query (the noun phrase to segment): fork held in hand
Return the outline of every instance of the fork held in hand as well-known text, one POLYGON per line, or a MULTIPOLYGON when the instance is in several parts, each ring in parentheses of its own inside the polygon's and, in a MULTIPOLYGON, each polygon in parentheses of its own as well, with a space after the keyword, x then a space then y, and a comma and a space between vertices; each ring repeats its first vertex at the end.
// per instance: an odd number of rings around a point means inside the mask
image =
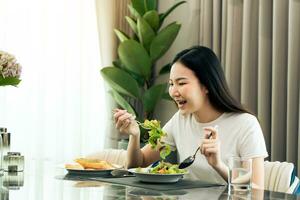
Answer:
MULTIPOLYGON (((132 115, 131 120, 135 120, 139 126, 143 127, 144 129, 148 129, 148 130, 151 128, 145 127, 143 123, 137 120, 135 115, 132 115)), ((117 109, 113 109, 112 112, 114 115, 117 111, 117 109)))
MULTIPOLYGON (((145 129, 149 130, 152 128, 146 127, 143 125, 145 124, 137 120, 135 115, 134 114, 131 118, 131 120, 135 120, 138 125, 145 129)), ((162 146, 157 150, 159 151, 163 151, 161 150, 165 149, 166 146, 162 146)), ((117 109, 113 109, 112 112, 114 114, 119 110, 117 109)))

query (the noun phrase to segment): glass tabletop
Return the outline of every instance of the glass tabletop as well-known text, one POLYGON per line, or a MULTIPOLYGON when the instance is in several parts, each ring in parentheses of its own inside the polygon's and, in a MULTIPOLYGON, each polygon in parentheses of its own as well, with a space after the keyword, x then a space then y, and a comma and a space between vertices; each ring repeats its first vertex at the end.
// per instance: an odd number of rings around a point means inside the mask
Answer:
POLYGON ((31 172, 27 171, 11 174, 5 173, 0 177, 1 189, 0 187, 1 200, 13 199, 34 200, 51 200, 55 199, 60 200, 119 200, 123 199, 130 200, 140 199, 147 200, 167 200, 180 199, 184 200, 189 199, 297 199, 298 196, 281 193, 259 190, 253 190, 247 194, 233 194, 229 195, 226 186, 173 190, 162 191, 145 189, 137 187, 107 183, 108 182, 81 180, 65 180, 58 178, 63 176, 68 172, 64 170, 52 168, 45 168, 37 168, 31 172))

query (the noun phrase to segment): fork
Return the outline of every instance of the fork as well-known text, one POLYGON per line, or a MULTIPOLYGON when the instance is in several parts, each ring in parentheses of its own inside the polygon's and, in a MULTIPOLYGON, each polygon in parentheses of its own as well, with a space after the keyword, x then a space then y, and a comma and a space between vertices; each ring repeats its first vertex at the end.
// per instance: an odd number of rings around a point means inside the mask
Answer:
MULTIPOLYGON (((147 130, 151 130, 151 128, 147 127, 144 126, 144 123, 141 122, 137 120, 135 115, 133 115, 131 119, 131 120, 135 120, 138 125, 147 130)), ((161 146, 158 150, 158 151, 162 151, 166 146, 161 146)), ((117 109, 113 109, 112 112, 114 115, 117 111, 117 109)))

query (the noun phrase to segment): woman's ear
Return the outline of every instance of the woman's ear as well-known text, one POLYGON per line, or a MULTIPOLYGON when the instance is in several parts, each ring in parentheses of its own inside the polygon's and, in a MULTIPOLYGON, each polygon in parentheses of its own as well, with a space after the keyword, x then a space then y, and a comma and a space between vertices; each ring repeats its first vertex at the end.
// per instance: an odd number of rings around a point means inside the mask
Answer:
POLYGON ((209 92, 207 88, 205 88, 207 87, 202 84, 200 84, 200 85, 202 92, 204 92, 206 94, 210 93, 209 92))
POLYGON ((202 88, 205 93, 206 94, 210 93, 209 92, 207 88, 203 85, 202 88))

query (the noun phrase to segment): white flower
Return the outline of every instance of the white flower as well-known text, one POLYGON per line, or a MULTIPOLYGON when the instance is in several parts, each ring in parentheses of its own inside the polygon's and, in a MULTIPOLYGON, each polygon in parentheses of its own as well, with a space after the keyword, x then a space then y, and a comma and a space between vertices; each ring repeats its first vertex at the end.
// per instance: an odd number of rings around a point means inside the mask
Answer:
POLYGON ((6 52, 2 51, 0 51, 0 75, 4 78, 8 77, 12 77, 19 78, 21 74, 21 65, 18 63, 17 62, 14 56, 6 52))

